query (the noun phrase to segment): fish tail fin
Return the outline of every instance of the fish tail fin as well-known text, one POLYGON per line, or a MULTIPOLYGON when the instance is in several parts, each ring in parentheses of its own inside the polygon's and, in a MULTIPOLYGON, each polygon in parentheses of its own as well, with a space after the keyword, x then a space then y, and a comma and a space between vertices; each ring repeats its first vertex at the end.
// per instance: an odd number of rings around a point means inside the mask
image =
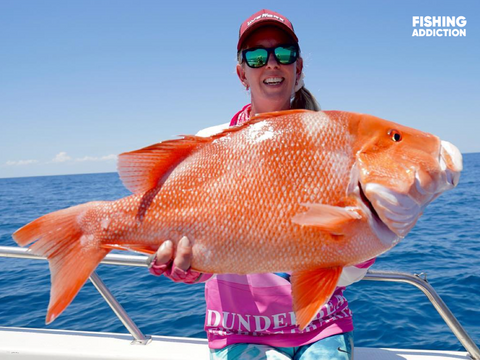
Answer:
POLYGON ((49 263, 51 275, 51 284, 50 301, 46 318, 47 325, 56 319, 71 302, 90 275, 105 256, 109 253, 110 249, 103 248, 99 239, 94 234, 88 234, 83 230, 87 212, 91 209, 96 210, 103 202, 92 202, 53 212, 43 216, 22 227, 12 235, 17 244, 24 246, 34 242, 30 247, 31 251, 35 254, 47 257, 49 263))

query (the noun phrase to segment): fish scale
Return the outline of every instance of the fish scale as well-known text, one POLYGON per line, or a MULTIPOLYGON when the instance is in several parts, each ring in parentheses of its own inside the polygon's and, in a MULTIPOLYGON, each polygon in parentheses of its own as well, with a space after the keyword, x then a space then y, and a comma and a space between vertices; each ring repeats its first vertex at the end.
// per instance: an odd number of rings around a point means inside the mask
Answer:
POLYGON ((456 186, 461 168, 461 156, 453 145, 442 142, 434 136, 368 115, 342 112, 315 112, 296 110, 261 115, 244 124, 207 138, 187 136, 177 140, 170 140, 119 156, 119 172, 123 183, 135 194, 116 201, 87 203, 45 215, 18 230, 13 236, 20 246, 33 242, 32 251, 49 259, 52 279, 51 297, 46 321, 51 322, 65 309, 104 256, 113 249, 130 250, 152 253, 168 238, 176 245, 183 236, 187 236, 193 245, 192 269, 202 272, 240 274, 274 272, 291 272, 293 307, 299 325, 303 330, 334 291, 343 267, 360 263, 383 253, 395 245, 414 224, 427 204, 442 192, 456 186), (401 203, 418 204, 404 225, 389 220, 405 212, 401 203))

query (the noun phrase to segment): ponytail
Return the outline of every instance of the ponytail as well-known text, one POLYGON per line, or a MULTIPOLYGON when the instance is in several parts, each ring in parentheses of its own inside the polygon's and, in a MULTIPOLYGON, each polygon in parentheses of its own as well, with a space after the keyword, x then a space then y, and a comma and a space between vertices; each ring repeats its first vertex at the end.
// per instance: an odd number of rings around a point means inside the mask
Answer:
POLYGON ((303 109, 316 111, 320 111, 320 105, 310 91, 303 86, 299 90, 295 92, 295 95, 291 103, 291 109, 303 109))

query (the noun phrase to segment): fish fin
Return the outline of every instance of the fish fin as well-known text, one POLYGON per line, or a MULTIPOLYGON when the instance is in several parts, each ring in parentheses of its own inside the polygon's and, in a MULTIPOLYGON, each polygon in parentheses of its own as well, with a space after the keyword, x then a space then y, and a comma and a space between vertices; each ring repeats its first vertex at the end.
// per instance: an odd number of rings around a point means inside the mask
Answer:
POLYGON ((120 178, 127 189, 135 193, 142 193, 154 188, 166 180, 171 171, 197 148, 201 145, 210 142, 211 138, 206 138, 195 136, 184 136, 183 138, 174 140, 169 140, 137 150, 120 154, 118 158, 117 168, 120 178))
POLYGON ((118 244, 103 244, 100 246, 104 249, 113 250, 117 250, 128 251, 130 250, 126 247, 118 244))
POLYGON ((196 149, 203 145, 212 141, 212 138, 208 138, 196 136, 185 136, 181 139, 169 140, 159 143, 137 150, 123 153, 118 156, 117 168, 120 178, 127 189, 136 194, 145 192, 154 188, 161 184, 167 179, 169 174, 186 158, 196 149))
POLYGON ((322 306, 330 299, 336 287, 343 269, 341 266, 330 268, 323 268, 312 270, 297 271, 292 273, 290 280, 291 280, 293 301, 293 308, 296 318, 296 322, 302 330, 306 328, 308 324, 312 321, 319 311, 322 306))
POLYGON ((24 246, 34 242, 30 247, 31 251, 35 254, 47 257, 51 274, 51 284, 50 299, 46 319, 47 325, 56 319, 71 302, 90 275, 101 261, 111 250, 99 247, 94 236, 85 234, 77 220, 83 217, 86 211, 99 202, 84 204, 61 210, 42 216, 21 228, 12 235, 17 244, 24 246), (88 246, 84 245, 88 242, 88 246))
POLYGON ((293 222, 299 225, 306 226, 313 226, 319 228, 320 230, 328 232, 334 235, 343 235, 345 230, 345 225, 362 218, 358 208, 350 207, 341 207, 322 204, 305 203, 300 205, 308 208, 307 212, 295 215, 292 219, 293 222))
POLYGON ((108 244, 102 244, 101 246, 103 249, 116 250, 130 251, 143 253, 148 254, 153 254, 157 251, 153 249, 153 248, 149 246, 135 245, 130 244, 130 245, 109 244, 108 244))
POLYGON ((251 125, 269 118, 296 112, 305 112, 308 110, 288 110, 276 112, 264 113, 258 115, 241 125, 225 129, 221 132, 208 137, 185 135, 181 139, 168 140, 137 150, 120 154, 118 158, 117 169, 121 179, 126 188, 136 194, 145 192, 156 187, 164 182, 173 169, 192 153, 192 152, 213 141, 240 130, 251 125))
MULTIPOLYGON (((150 255, 156 253, 156 250, 155 250, 148 246, 134 245, 130 245, 129 244, 128 249, 132 251, 137 252, 148 254, 150 255)), ((158 250, 158 245, 157 248, 158 250)))

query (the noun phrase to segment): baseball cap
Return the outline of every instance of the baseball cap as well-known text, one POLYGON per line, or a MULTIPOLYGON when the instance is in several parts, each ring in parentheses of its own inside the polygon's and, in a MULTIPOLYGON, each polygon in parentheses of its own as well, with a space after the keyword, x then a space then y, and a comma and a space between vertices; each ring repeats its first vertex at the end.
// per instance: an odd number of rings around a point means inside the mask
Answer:
POLYGON ((276 12, 266 9, 262 9, 251 16, 242 23, 240 27, 239 34, 239 38, 237 46, 237 50, 240 50, 243 42, 252 32, 260 27, 264 26, 269 25, 275 26, 285 31, 298 43, 298 39, 295 34, 294 29, 292 24, 287 18, 280 14, 276 12))

